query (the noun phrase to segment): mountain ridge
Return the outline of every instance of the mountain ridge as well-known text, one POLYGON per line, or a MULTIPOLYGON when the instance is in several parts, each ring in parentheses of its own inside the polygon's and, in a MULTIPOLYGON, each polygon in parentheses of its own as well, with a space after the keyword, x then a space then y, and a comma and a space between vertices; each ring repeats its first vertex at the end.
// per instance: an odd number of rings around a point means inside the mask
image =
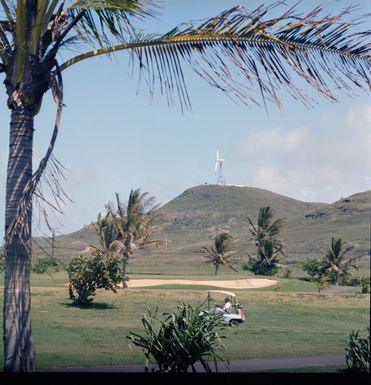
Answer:
MULTIPOLYGON (((370 245, 370 222, 371 190, 350 195, 331 204, 319 202, 305 202, 266 190, 253 187, 206 185, 192 186, 158 209, 159 221, 165 228, 155 237, 170 240, 165 253, 174 257, 178 255, 187 255, 191 258, 199 258, 198 253, 201 246, 208 245, 219 231, 228 231, 235 237, 241 255, 254 251, 249 235, 247 217, 256 220, 260 206, 271 206, 275 211, 275 218, 286 217, 288 224, 282 233, 285 242, 287 259, 293 263, 315 256, 330 245, 331 237, 341 238, 355 246, 354 250, 357 255, 367 257, 370 245)), ((78 255, 86 250, 87 245, 98 245, 98 239, 92 227, 88 225, 72 233, 56 237, 55 255, 78 255)), ((138 253, 149 258, 150 254, 162 254, 161 248, 155 251, 145 251, 138 253)), ((38 243, 43 243, 44 248, 49 248, 45 241, 38 239, 38 243)), ((35 246, 35 256, 42 253, 35 246)))

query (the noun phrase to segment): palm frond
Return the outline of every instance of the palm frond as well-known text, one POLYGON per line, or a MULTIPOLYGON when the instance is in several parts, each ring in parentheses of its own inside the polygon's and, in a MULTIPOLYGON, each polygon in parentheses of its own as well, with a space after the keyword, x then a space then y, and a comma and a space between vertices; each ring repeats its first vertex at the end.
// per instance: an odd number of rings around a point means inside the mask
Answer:
POLYGON ((15 1, 1 0, 0 1, 0 3, 3 10, 5 16, 9 23, 12 23, 15 19, 16 21, 16 8, 14 2, 15 1))
POLYGON ((287 224, 287 219, 285 218, 281 218, 277 220, 270 225, 268 229, 269 236, 273 237, 279 234, 280 230, 287 224))
POLYGON ((171 102, 176 94, 183 106, 189 106, 189 100, 183 74, 182 61, 187 62, 193 70, 213 86, 227 93, 236 101, 240 101, 248 105, 259 104, 256 94, 260 94, 264 104, 269 100, 281 107, 281 101, 278 95, 279 89, 286 89, 290 95, 307 105, 313 105, 313 101, 298 85, 302 78, 319 93, 332 100, 336 100, 338 91, 342 90, 353 96, 353 88, 370 89, 370 80, 369 31, 358 32, 356 23, 345 19, 355 9, 349 8, 333 16, 322 15, 322 8, 318 7, 304 16, 297 14, 295 6, 274 19, 265 19, 266 13, 284 2, 278 2, 273 5, 258 8, 252 12, 247 12, 244 8, 237 6, 206 21, 199 26, 177 27, 157 39, 142 37, 133 50, 134 54, 133 58, 138 60, 141 72, 145 73, 152 93, 156 82, 160 82, 161 90, 167 94, 171 102))
POLYGON ((81 19, 75 28, 80 36, 84 36, 85 40, 94 45, 97 43, 102 47, 112 45, 112 37, 120 42, 126 42, 129 37, 135 38, 137 34, 135 29, 130 20, 132 18, 142 18, 156 15, 156 7, 153 0, 80 0, 74 2, 68 9, 68 17, 73 20, 80 14, 82 14, 81 19))
POLYGON ((259 210, 258 221, 258 226, 265 230, 269 227, 274 214, 274 212, 272 208, 268 206, 264 207, 261 207, 259 210))

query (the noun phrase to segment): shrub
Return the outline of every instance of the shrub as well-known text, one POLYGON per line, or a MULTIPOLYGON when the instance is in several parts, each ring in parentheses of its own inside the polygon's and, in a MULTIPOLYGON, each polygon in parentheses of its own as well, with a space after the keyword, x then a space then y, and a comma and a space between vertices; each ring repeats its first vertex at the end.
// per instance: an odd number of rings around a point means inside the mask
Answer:
POLYGON ((190 367, 194 373, 196 370, 195 363, 200 362, 206 372, 211 372, 209 361, 210 357, 214 363, 216 371, 218 371, 217 360, 224 361, 229 367, 229 362, 225 355, 224 347, 221 340, 224 337, 219 335, 218 331, 222 329, 221 318, 220 316, 211 315, 206 312, 202 311, 203 303, 194 307, 188 304, 181 304, 177 306, 177 310, 171 314, 163 314, 166 319, 160 319, 157 315, 157 307, 154 311, 148 310, 148 317, 144 313, 141 320, 145 330, 145 336, 132 332, 126 338, 135 345, 142 348, 146 358, 146 369, 148 372, 148 363, 154 361, 157 363, 159 372, 188 372, 190 367))
POLYGON ((274 286, 274 288, 273 286, 274 291, 280 291, 282 290, 282 286, 281 282, 277 282, 274 286))
POLYGON ((316 276, 323 274, 322 272, 322 268, 323 264, 322 264, 321 260, 315 258, 313 259, 308 259, 302 264, 303 271, 307 272, 307 274, 309 274, 312 279, 312 281, 316 281, 316 276))
POLYGON ((284 271, 283 276, 284 278, 291 279, 293 275, 293 270, 289 268, 286 268, 284 271))
POLYGON ((370 293, 370 276, 366 276, 368 277, 362 277, 360 283, 362 288, 361 291, 362 294, 366 294, 370 293))
POLYGON ((315 283, 317 287, 318 291, 319 292, 320 292, 326 288, 327 287, 328 287, 330 279, 327 275, 319 275, 319 276, 315 278, 315 283))
POLYGON ((260 260, 255 257, 249 257, 249 261, 241 267, 245 270, 248 270, 252 272, 256 275, 274 276, 277 272, 278 271, 278 267, 276 266, 263 264, 261 260, 260 260))
POLYGON ((93 301, 92 297, 96 294, 96 290, 102 288, 106 290, 110 290, 116 293, 116 286, 122 279, 122 275, 120 267, 121 261, 118 257, 103 257, 101 253, 97 252, 90 257, 82 255, 71 260, 67 268, 67 270, 69 277, 69 295, 74 304, 81 306, 87 306, 93 301))
POLYGON ((361 286, 361 278, 357 277, 351 277, 347 282, 348 286, 361 286))
POLYGON ((368 334, 367 338, 362 338, 359 334, 359 330, 351 332, 345 348, 346 354, 346 363, 348 367, 348 371, 359 373, 370 373, 370 327, 367 328, 368 334))
POLYGON ((57 260, 48 256, 46 257, 41 257, 37 258, 35 263, 34 263, 32 267, 32 271, 38 274, 42 274, 52 269, 55 271, 59 271, 60 264, 57 260))

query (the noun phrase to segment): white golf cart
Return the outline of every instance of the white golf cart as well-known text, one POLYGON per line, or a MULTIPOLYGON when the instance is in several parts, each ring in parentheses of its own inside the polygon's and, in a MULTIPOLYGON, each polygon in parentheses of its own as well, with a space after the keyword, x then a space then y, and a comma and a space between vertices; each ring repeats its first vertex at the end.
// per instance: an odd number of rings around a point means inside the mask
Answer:
POLYGON ((227 324, 231 326, 238 326, 245 321, 245 317, 243 309, 243 305, 237 303, 236 297, 235 293, 225 291, 217 290, 209 290, 207 299, 208 301, 208 312, 213 314, 222 315, 222 323, 227 324), (218 295, 222 298, 221 293, 224 297, 228 297, 231 303, 231 309, 229 313, 223 310, 221 305, 216 304, 215 301, 212 305, 212 301, 214 301, 214 298, 212 298, 212 294, 214 295, 218 295))

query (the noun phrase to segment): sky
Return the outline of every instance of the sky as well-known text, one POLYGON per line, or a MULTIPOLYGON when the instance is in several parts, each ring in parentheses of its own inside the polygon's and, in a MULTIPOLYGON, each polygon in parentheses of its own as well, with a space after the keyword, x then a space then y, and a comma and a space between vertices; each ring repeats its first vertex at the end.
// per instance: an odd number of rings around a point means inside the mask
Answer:
MULTIPOLYGON (((266 189, 303 201, 332 203, 343 197, 371 189, 371 109, 370 96, 360 90, 355 97, 340 96, 337 103, 330 102, 308 88, 307 92, 319 102, 314 108, 309 108, 289 97, 284 97, 284 109, 281 113, 273 104, 268 106, 268 113, 261 107, 248 108, 234 103, 221 92, 213 88, 191 71, 186 70, 185 75, 193 110, 182 112, 179 104, 168 107, 166 99, 157 91, 154 101, 150 100, 148 89, 142 82, 138 88, 138 75, 131 76, 127 53, 120 53, 110 60, 103 57, 91 59, 72 66, 63 73, 65 107, 63 111, 61 126, 54 154, 66 169, 62 186, 72 201, 63 206, 63 214, 49 216, 59 235, 78 230, 96 219, 98 213, 103 211, 106 203, 114 200, 116 191, 126 201, 131 189, 139 188, 155 196, 158 203, 165 204, 190 187, 204 183, 215 184, 217 179, 214 170, 217 145, 225 162, 223 166, 225 182, 266 189)), ((140 24, 148 32, 163 33, 184 21, 208 18, 238 3, 252 10, 264 1, 246 0, 235 1, 221 0, 163 0, 163 9, 158 17, 140 24)), ((54 123, 56 108, 49 94, 44 99, 42 109, 35 121, 34 164, 38 164, 46 150, 54 123)), ((6 165, 8 146, 9 112, 6 107, 5 90, 0 97, 0 213, 4 213, 6 165)), ((329 11, 355 2, 346 0, 334 0, 324 2, 329 11)), ((47 234, 46 226, 34 214, 34 235, 47 234)), ((303 1, 302 10, 314 7, 322 1, 303 1)), ((370 1, 364 0, 361 4, 366 13, 371 10, 370 1)), ((3 237, 4 217, 0 214, 0 235, 3 237)))

